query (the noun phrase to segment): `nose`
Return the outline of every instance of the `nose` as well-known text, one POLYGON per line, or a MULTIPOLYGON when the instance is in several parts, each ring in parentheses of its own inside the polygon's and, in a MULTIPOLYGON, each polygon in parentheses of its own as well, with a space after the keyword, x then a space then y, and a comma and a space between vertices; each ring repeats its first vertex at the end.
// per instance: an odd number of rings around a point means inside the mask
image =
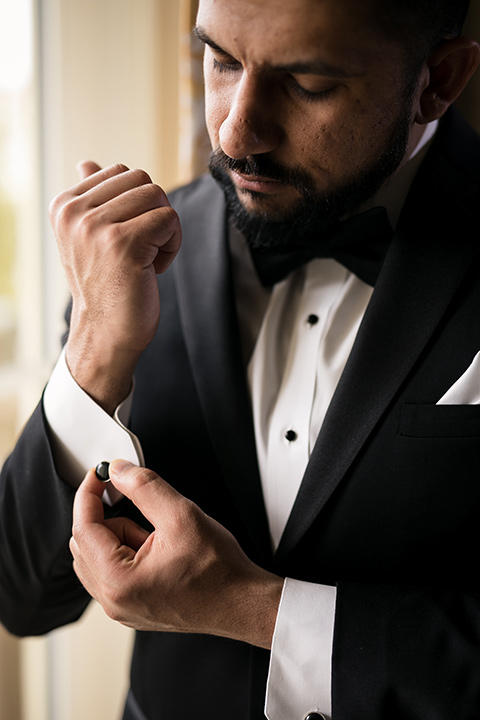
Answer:
POLYGON ((220 127, 219 138, 221 148, 230 158, 241 159, 251 155, 267 153, 277 148, 281 137, 281 128, 273 113, 273 103, 268 101, 272 99, 268 87, 257 78, 251 77, 245 71, 235 88, 227 114, 220 127))

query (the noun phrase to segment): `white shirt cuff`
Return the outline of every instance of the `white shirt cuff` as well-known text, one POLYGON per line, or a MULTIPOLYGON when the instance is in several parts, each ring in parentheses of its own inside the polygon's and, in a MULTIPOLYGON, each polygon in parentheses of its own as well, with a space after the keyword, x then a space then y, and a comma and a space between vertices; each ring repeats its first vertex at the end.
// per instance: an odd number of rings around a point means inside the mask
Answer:
POLYGON ((332 587, 303 582, 286 578, 280 603, 273 639, 269 674, 266 693, 265 714, 269 720, 302 720, 311 712, 321 713, 328 718, 331 714, 331 671, 336 594, 336 588, 332 587))
MULTIPOLYGON (((63 351, 54 369, 44 393, 44 410, 51 433, 52 446, 58 472, 63 479, 74 487, 78 487, 89 468, 94 467, 101 461, 109 462, 117 458, 123 458, 137 465, 144 465, 143 454, 138 438, 125 427, 130 411, 133 389, 128 398, 117 408, 114 417, 110 416, 87 395, 74 380, 68 368, 63 351)), ((108 483, 103 500, 111 505, 123 496, 108 483)))

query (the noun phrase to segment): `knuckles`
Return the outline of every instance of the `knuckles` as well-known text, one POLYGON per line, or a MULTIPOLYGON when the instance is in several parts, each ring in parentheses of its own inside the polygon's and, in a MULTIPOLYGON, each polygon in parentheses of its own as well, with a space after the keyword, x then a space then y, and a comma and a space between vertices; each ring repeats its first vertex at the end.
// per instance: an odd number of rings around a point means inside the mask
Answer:
POLYGON ((107 615, 113 620, 121 623, 125 616, 125 608, 128 607, 131 602, 131 592, 129 586, 127 589, 126 587, 116 583, 114 586, 110 585, 104 588, 102 603, 104 609, 107 615))
POLYGON ((169 205, 162 207, 162 219, 166 226, 168 226, 172 231, 176 230, 180 228, 180 219, 176 211, 169 205))
POLYGON ((136 466, 129 471, 130 477, 130 481, 132 485, 138 487, 142 487, 152 485, 156 485, 160 478, 154 471, 147 468, 136 466))
MULTIPOLYGON (((99 186, 106 182, 116 182, 119 175, 128 175, 128 182, 122 181, 116 196, 107 195, 107 199, 120 201, 119 209, 127 203, 130 208, 126 216, 124 210, 120 210, 120 222, 123 216, 134 218, 154 209, 163 209, 162 220, 167 229, 179 224, 178 217, 171 207, 164 191, 160 186, 153 182, 148 173, 140 169, 129 170, 124 164, 115 164, 103 171, 99 186)), ((50 202, 48 210, 51 223, 56 234, 61 240, 73 231, 80 232, 81 236, 87 236, 103 222, 106 224, 107 214, 104 207, 105 201, 95 201, 95 192, 98 185, 90 188, 86 199, 85 191, 81 192, 78 187, 60 193, 50 202)), ((115 225, 115 216, 110 209, 109 223, 115 225)))
POLYGON ((69 543, 70 551, 76 560, 79 560, 82 554, 82 550, 88 543, 89 534, 88 529, 82 524, 77 522, 73 524, 72 529, 72 534, 69 543))
POLYGON ((145 183, 135 187, 135 191, 137 200, 152 208, 160 208, 165 206, 169 206, 168 200, 163 190, 159 185, 152 183, 145 183))
POLYGON ((148 173, 141 169, 133 169, 129 171, 129 172, 133 181, 133 186, 147 185, 152 184, 152 180, 148 173))
POLYGON ((107 177, 109 177, 127 172, 130 170, 127 166, 122 163, 115 163, 105 169, 104 174, 107 177))
POLYGON ((192 550, 192 545, 196 545, 198 541, 194 540, 192 544, 190 539, 197 538, 200 534, 201 520, 199 516, 201 512, 197 506, 186 498, 179 496, 172 505, 169 515, 169 535, 171 536, 174 546, 180 539, 182 542, 178 547, 182 555, 185 551, 183 545, 183 541, 187 540, 186 546, 192 550))
POLYGON ((50 205, 49 211, 51 223, 53 228, 56 233, 58 238, 61 238, 64 234, 69 232, 73 225, 80 223, 83 228, 85 224, 89 224, 91 220, 88 216, 89 213, 82 212, 80 200, 81 196, 73 196, 66 193, 59 196, 52 201, 50 205))

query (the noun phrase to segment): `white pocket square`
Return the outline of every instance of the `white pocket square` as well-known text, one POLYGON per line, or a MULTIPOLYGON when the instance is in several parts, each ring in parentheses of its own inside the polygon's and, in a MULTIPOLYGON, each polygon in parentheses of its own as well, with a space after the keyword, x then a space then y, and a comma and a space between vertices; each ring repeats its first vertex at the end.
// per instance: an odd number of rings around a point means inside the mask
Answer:
POLYGON ((454 405, 473 404, 480 404, 480 351, 475 357, 471 364, 465 372, 450 388, 436 404, 450 404, 454 405))

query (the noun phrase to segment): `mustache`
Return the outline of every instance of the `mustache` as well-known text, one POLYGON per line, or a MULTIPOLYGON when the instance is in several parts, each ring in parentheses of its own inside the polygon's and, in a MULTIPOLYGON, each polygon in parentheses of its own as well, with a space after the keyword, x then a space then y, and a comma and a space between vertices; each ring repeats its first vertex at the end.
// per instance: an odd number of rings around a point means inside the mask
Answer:
POLYGON ((230 157, 223 152, 221 148, 217 148, 211 153, 209 165, 210 171, 225 171, 229 170, 237 172, 247 176, 256 176, 269 179, 287 185, 292 185, 300 193, 305 197, 313 197, 315 193, 314 188, 314 184, 308 173, 298 168, 289 168, 277 162, 277 161, 266 155, 249 156, 241 159, 235 159, 230 157))

